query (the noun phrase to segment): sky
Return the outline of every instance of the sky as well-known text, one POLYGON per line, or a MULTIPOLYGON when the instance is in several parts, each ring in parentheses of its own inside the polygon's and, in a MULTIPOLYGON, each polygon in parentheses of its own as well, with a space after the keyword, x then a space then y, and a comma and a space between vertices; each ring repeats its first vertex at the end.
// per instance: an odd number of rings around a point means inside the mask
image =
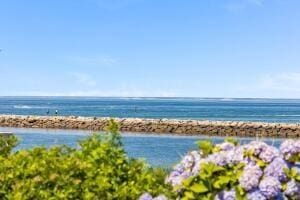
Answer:
POLYGON ((79 96, 186 97, 271 98, 300 98, 300 0, 294 0, 42 0, 0 0, 0 96, 79 96))

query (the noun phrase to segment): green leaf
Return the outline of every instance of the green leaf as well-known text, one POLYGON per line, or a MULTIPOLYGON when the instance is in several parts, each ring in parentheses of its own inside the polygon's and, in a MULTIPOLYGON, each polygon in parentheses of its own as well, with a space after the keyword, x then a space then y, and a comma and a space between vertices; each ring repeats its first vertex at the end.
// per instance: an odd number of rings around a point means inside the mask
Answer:
POLYGON ((240 163, 236 165, 235 170, 239 170, 244 168, 245 164, 246 163, 240 163))
POLYGON ((287 186, 287 183, 283 183, 282 186, 282 191, 285 191, 287 186))
POLYGON ((237 145, 238 143, 238 142, 235 138, 229 137, 230 138, 226 138, 225 141, 226 142, 233 143, 231 144, 237 145))
POLYGON ((213 145, 211 141, 205 140, 203 141, 197 141, 197 144, 199 148, 205 156, 206 155, 207 155, 211 153, 213 149, 213 145))
POLYGON ((195 199, 195 197, 193 193, 194 192, 187 191, 185 192, 184 193, 184 199, 195 199))
POLYGON ((242 187, 238 186, 236 188, 235 186, 236 195, 236 199, 239 200, 243 200, 247 198, 245 198, 245 194, 246 194, 244 189, 242 187))
POLYGON ((188 178, 183 181, 183 185, 187 187, 190 186, 190 185, 194 179, 194 177, 192 176, 188 178))
POLYGON ((296 178, 298 174, 298 170, 297 169, 293 167, 290 172, 292 173, 290 173, 292 178, 296 178))
POLYGON ((289 169, 287 168, 283 168, 283 170, 288 178, 291 178, 291 173, 289 169))
POLYGON ((194 192, 197 193, 201 193, 199 194, 204 193, 209 191, 207 187, 203 184, 193 184, 189 189, 194 192))
POLYGON ((267 164, 263 161, 259 159, 257 159, 256 162, 259 167, 264 168, 266 165, 267 164))
POLYGON ((213 184, 214 188, 219 189, 221 189, 229 183, 231 179, 230 178, 230 177, 225 176, 221 176, 217 178, 217 179, 213 184))

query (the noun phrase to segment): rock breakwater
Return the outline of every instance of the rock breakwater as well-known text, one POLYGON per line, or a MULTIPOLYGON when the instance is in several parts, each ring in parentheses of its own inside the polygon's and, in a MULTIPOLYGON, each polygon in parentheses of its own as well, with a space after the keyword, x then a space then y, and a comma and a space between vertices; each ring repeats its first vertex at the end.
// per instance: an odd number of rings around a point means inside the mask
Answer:
MULTIPOLYGON (((155 133, 166 133, 184 135, 200 135, 223 136, 263 137, 280 137, 284 138, 291 137, 291 138, 300 137, 300 124, 274 123, 252 122, 215 121, 195 120, 156 119, 125 118, 114 118, 120 125, 121 131, 155 133)), ((109 119, 110 118, 82 117, 71 116, 67 117, 61 116, 33 116, 11 115, 0 115, 0 127, 11 127, 34 128, 72 129, 78 129, 96 131, 101 131, 106 125, 109 119)))

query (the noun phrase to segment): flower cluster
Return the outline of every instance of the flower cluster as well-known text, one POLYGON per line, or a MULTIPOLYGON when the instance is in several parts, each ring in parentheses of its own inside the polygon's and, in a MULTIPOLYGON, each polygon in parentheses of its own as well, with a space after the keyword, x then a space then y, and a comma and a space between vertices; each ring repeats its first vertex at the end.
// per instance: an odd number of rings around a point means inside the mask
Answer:
POLYGON ((179 164, 175 165, 175 166, 169 176, 167 177, 166 182, 170 183, 173 186, 181 185, 182 182, 189 177, 192 176, 196 175, 199 171, 200 170, 201 158, 201 153, 198 151, 192 151, 186 155, 179 164))
POLYGON ((271 199, 276 197, 280 195, 281 188, 281 184, 277 178, 270 176, 266 176, 261 180, 259 185, 259 189, 264 196, 268 199, 271 199))
MULTIPOLYGON (((263 200, 276 199, 300 199, 300 140, 287 140, 282 143, 279 149, 269 145, 261 141, 253 141, 247 144, 243 145, 234 144, 229 142, 225 142, 221 144, 214 145, 209 149, 189 152, 173 170, 165 181, 173 186, 182 186, 181 190, 176 190, 178 197, 184 197, 185 194, 196 198, 207 197, 212 194, 216 200, 235 200, 237 195, 244 197, 244 199, 255 200, 259 199, 263 200), (205 184, 201 185, 204 181, 202 179, 203 173, 200 172, 209 169, 205 169, 207 162, 222 168, 217 170, 216 174, 210 178, 212 187, 205 189, 205 184), (236 178, 231 178, 233 173, 236 178), (185 182, 189 178, 188 184, 185 182), (202 152, 210 152, 205 154, 202 152)), ((205 148, 210 148, 208 144, 205 148)))
POLYGON ((300 199, 300 186, 299 182, 294 181, 296 180, 292 180, 288 182, 286 186, 286 190, 284 192, 285 195, 290 197, 294 197, 298 199, 300 199))
POLYGON ((253 190, 249 192, 248 191, 246 198, 249 200, 266 200, 266 198, 259 189, 255 189, 257 190, 253 190))
POLYGON ((223 191, 218 194, 215 198, 215 200, 235 200, 236 198, 236 194, 235 190, 230 190, 228 191, 223 191))
POLYGON ((274 159, 269 165, 265 167, 264 172, 265 176, 269 176, 274 177, 280 181, 286 181, 287 177, 284 171, 285 168, 289 168, 289 164, 282 158, 280 157, 278 157, 274 159))
POLYGON ((253 153, 253 155, 265 162, 268 163, 270 163, 274 158, 279 156, 279 150, 272 146, 270 146, 263 142, 259 141, 253 141, 246 145, 245 146, 246 150, 253 153))
POLYGON ((280 147, 280 151, 285 159, 288 160, 289 160, 293 157, 298 155, 299 157, 300 151, 300 140, 287 140, 283 142, 280 147))
POLYGON ((163 196, 165 195, 160 195, 156 197, 152 197, 149 193, 145 193, 141 196, 140 196, 139 200, 167 200, 167 197, 163 196))
POLYGON ((259 181, 263 173, 261 169, 258 165, 254 165, 253 164, 249 165, 245 165, 247 166, 245 167, 243 173, 239 179, 239 183, 241 187, 247 191, 253 190, 255 187, 256 189, 259 184, 259 181))

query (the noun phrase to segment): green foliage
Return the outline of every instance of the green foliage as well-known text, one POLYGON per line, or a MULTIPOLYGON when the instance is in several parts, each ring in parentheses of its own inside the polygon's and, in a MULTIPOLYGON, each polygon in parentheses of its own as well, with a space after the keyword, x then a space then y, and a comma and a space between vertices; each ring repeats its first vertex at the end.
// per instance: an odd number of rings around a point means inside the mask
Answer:
POLYGON ((120 128, 118 123, 117 122, 116 123, 114 119, 110 119, 108 122, 107 126, 105 127, 105 131, 114 135, 118 135, 119 137, 119 130, 120 128))
POLYGON ((53 200, 60 199, 85 199, 89 200, 104 199, 108 200, 113 199, 137 199, 140 195, 146 191, 154 195, 164 194, 168 196, 170 189, 164 182, 166 171, 158 168, 151 168, 142 161, 128 158, 123 148, 121 143, 118 124, 110 120, 106 129, 108 135, 98 134, 94 134, 87 138, 79 142, 79 148, 72 148, 65 146, 57 146, 48 149, 44 147, 37 147, 32 149, 10 152, 16 143, 16 137, 12 136, 8 138, 0 138, 1 147, 0 164, 0 199, 10 199, 17 200, 36 199, 34 200, 45 199, 53 200))
POLYGON ((294 167, 290 169, 286 168, 283 169, 286 175, 289 179, 293 179, 300 182, 300 174, 296 168, 294 167))
POLYGON ((0 156, 6 157, 7 156, 8 156, 12 149, 18 144, 18 140, 16 136, 12 135, 0 135, 0 156))
POLYGON ((300 160, 300 153, 296 153, 298 154, 293 154, 288 160, 289 162, 296 163, 298 162, 299 164, 300 160))
POLYGON ((231 143, 235 145, 238 145, 238 142, 235 138, 229 137, 225 139, 225 142, 227 142, 231 143))
POLYGON ((193 199, 202 199, 213 200, 218 193, 225 190, 229 190, 231 188, 236 188, 238 198, 243 199, 245 193, 242 188, 238 187, 238 178, 241 174, 244 166, 240 165, 233 166, 229 168, 225 168, 220 166, 218 166, 212 163, 203 163, 200 170, 199 174, 191 177, 187 179, 183 182, 183 186, 180 188, 176 188, 181 190, 182 195, 182 199, 186 200, 193 199))
POLYGON ((211 141, 205 140, 202 141, 202 140, 198 141, 197 142, 198 147, 202 152, 205 157, 206 156, 210 154, 211 153, 212 153, 214 147, 211 141))

